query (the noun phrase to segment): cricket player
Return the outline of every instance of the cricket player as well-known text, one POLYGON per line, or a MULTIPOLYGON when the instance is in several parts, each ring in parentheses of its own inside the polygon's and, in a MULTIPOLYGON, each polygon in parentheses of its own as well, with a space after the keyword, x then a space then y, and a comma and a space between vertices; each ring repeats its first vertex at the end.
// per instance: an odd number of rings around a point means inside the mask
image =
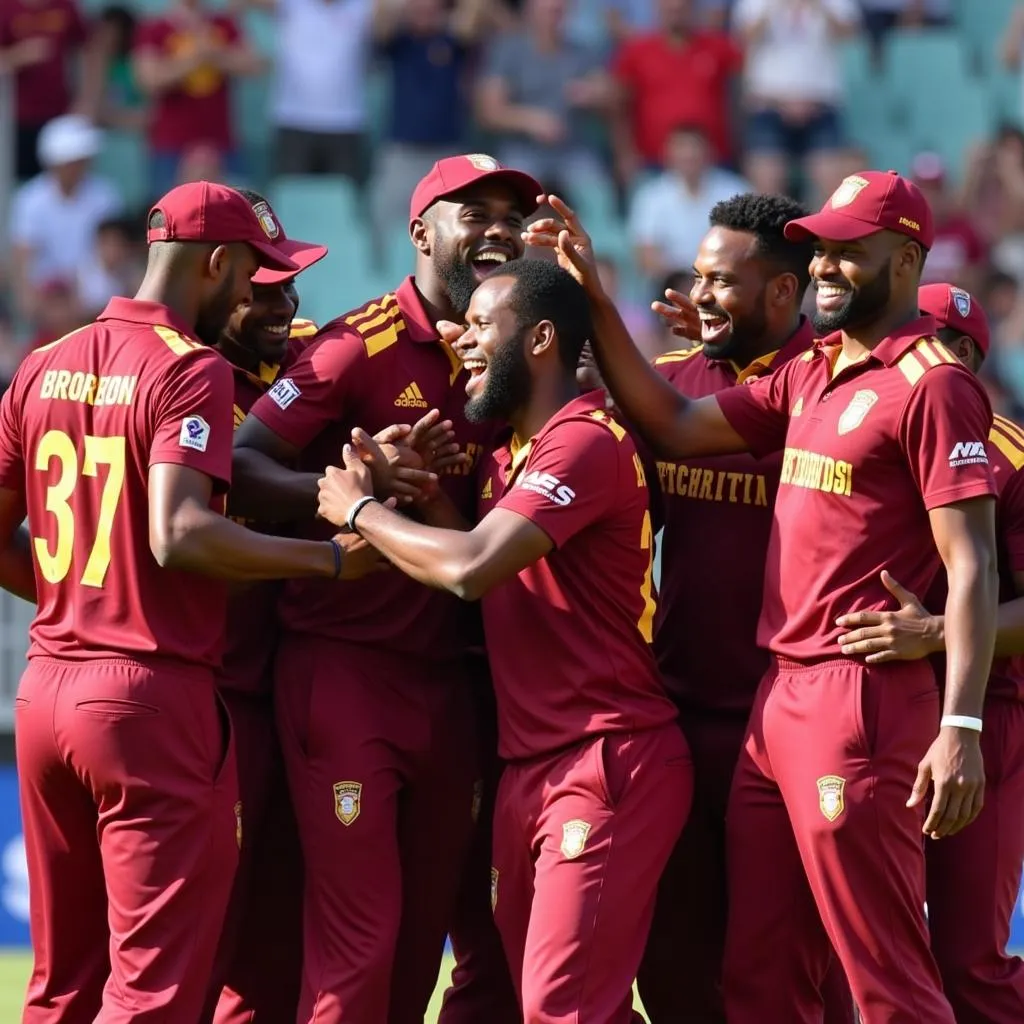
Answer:
MULTIPOLYGON (((655 918, 637 982, 644 1007, 654 1024, 673 1024, 690 1019, 725 1024, 721 978, 726 922, 726 812, 729 790, 759 682, 769 665, 769 655, 756 641, 773 510, 782 466, 781 451, 758 458, 748 453, 656 462, 664 514, 661 581, 653 644, 665 684, 677 704, 694 763, 695 797, 688 822, 662 878, 655 918), (694 599, 694 580, 700 578, 700 600, 694 599)), ((710 229, 698 249, 690 298, 673 291, 654 308, 682 333, 693 333, 703 344, 654 359, 654 366, 681 394, 695 398, 724 391, 774 372, 812 347, 814 329, 800 310, 809 281, 810 242, 785 239, 785 224, 807 212, 787 197, 745 194, 718 203, 710 212, 710 229)), ((852 1022, 853 1003, 841 969, 832 969, 826 993, 826 1022, 852 1022)))
POLYGON ((531 226, 530 240, 553 247, 586 283, 595 319, 595 355, 616 402, 665 459, 749 450, 760 456, 783 448, 783 462, 768 553, 759 641, 775 655, 757 695, 727 811, 729 910, 723 982, 729 1024, 808 1024, 822 1020, 820 985, 830 958, 829 939, 841 961, 865 1024, 953 1024, 954 1016, 943 994, 925 928, 923 834, 938 837, 957 832, 977 816, 983 801, 984 773, 977 731, 994 642, 996 597, 994 483, 984 444, 991 426, 991 409, 981 385, 932 337, 936 322, 918 312, 917 292, 922 264, 933 238, 931 211, 917 187, 894 173, 867 171, 846 177, 819 214, 789 222, 785 234, 792 240, 812 238, 817 331, 825 336, 811 351, 752 384, 692 402, 668 385, 639 355, 595 276, 588 241, 572 211, 552 199, 567 225, 546 219, 531 226), (949 655, 942 716, 933 673, 925 661, 874 665, 836 655, 839 614, 884 608, 890 599, 878 576, 887 567, 913 591, 929 587, 941 563, 947 569, 946 642, 949 655), (930 783, 934 790, 924 822, 921 814, 930 783))
POLYGON ((114 298, 96 322, 28 355, 0 403, 0 518, 4 540, 0 584, 39 603, 16 703, 16 754, 28 865, 34 962, 23 1018, 24 1022, 195 1024, 201 1010, 238 858, 241 825, 231 728, 213 687, 225 626, 226 580, 256 580, 292 574, 333 577, 376 557, 370 548, 343 550, 348 538, 318 542, 259 537, 219 515, 231 476, 232 384, 230 366, 212 348, 235 307, 251 298, 250 278, 259 265, 294 273, 298 266, 278 249, 245 198, 229 188, 200 181, 171 190, 149 213, 147 273, 135 299, 114 298), (19 545, 17 527, 27 512, 31 546, 19 545), (196 571, 214 577, 197 589, 196 571))
MULTIPOLYGON (((996 654, 985 696, 981 745, 986 772, 985 805, 972 826, 926 847, 928 923, 932 949, 958 1024, 1007 1024, 1024 1020, 1024 962, 1006 952, 1024 862, 1024 659, 1024 603, 1019 596, 1024 592, 1024 428, 997 415, 988 438, 987 452, 999 492, 997 508, 1000 590, 996 654)), ((838 623, 845 631, 836 639, 845 656, 863 656, 870 664, 945 653, 944 616, 927 612, 925 608, 943 608, 946 581, 940 576, 923 604, 886 572, 882 581, 900 606, 898 611, 867 611, 839 617, 838 623)), ((946 284, 930 284, 919 289, 920 310, 933 316, 939 326, 936 338, 975 374, 989 350, 990 334, 984 310, 968 291, 946 284)), ((943 657, 933 658, 938 672, 946 666, 943 657)))
POLYGON ((503 420, 511 427, 479 475, 479 523, 471 530, 445 498, 424 507, 428 521, 452 528, 424 525, 384 508, 372 495, 373 481, 350 445, 345 448, 346 471, 330 468, 320 486, 319 513, 334 524, 347 524, 381 551, 396 567, 422 583, 482 604, 487 647, 498 705, 499 752, 504 762, 495 812, 491 899, 526 1024, 625 1024, 634 1020, 631 989, 650 925, 658 879, 686 818, 692 789, 690 756, 649 647, 653 616, 653 540, 645 474, 630 435, 604 408, 603 391, 580 395, 575 375, 583 344, 591 332, 585 292, 565 271, 546 261, 522 260, 509 263, 476 289, 456 348, 468 372, 466 416, 472 421, 503 420))
MULTIPOLYGON (((436 981, 473 822, 477 775, 474 685, 479 682, 467 652, 479 642, 475 610, 393 572, 353 586, 289 583, 280 606, 284 633, 277 656, 275 690, 281 739, 305 859, 304 968, 299 1020, 326 1024, 421 1022, 436 981)), ((416 273, 397 288, 326 325, 291 369, 255 405, 237 433, 232 509, 303 522, 309 536, 330 536, 330 526, 315 521, 318 479, 357 425, 373 432, 438 408, 470 459, 442 477, 443 488, 468 515, 476 502, 473 467, 495 428, 468 422, 463 415, 465 371, 453 350, 439 338, 436 321, 462 319, 474 288, 491 272, 523 253, 522 220, 535 210, 539 186, 532 178, 479 153, 440 160, 417 186, 410 203, 410 236, 416 251, 416 273)))
MULTIPOLYGON (((217 1024, 248 1024, 252 1021, 293 1021, 296 1012, 301 964, 301 856, 274 723, 271 674, 278 633, 276 605, 281 592, 279 581, 266 581, 232 594, 228 602, 225 653, 217 678, 218 691, 228 710, 233 726, 244 827, 238 870, 214 969, 204 1020, 216 1019, 217 1024)), ((297 265, 297 272, 260 268, 252 279, 252 301, 237 306, 215 346, 232 366, 234 379, 234 425, 240 424, 257 398, 292 364, 318 328, 310 321, 297 318, 296 274, 321 260, 328 252, 324 246, 289 238, 267 199, 254 191, 239 189, 273 239, 275 245, 297 265)), ((282 533, 282 526, 248 521, 247 527, 282 533)))

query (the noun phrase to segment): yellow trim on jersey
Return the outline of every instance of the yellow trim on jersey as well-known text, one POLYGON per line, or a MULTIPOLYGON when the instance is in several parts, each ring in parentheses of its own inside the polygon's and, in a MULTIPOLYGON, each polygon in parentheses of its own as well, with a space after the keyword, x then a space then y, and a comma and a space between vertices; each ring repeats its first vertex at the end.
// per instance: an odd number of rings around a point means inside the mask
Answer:
POLYGON ((938 353, 934 350, 934 346, 930 345, 925 339, 921 339, 915 345, 915 349, 920 352, 926 361, 932 366, 938 365, 941 361, 938 353))
POLYGON ((755 359, 747 366, 741 369, 736 363, 732 363, 737 375, 737 384, 742 383, 749 377, 757 374, 760 370, 769 368, 778 354, 780 350, 774 350, 755 359))
POLYGON ((913 351, 908 351, 898 360, 897 365, 912 387, 925 374, 925 369, 920 360, 913 351))
POLYGON ((942 343, 932 338, 922 339, 917 342, 915 348, 922 353, 927 361, 932 365, 938 365, 939 362, 954 363, 958 361, 946 348, 942 343))
POLYGON ((1024 451, 1013 441, 999 430, 993 428, 989 436, 989 441, 998 449, 1016 470, 1020 470, 1024 464, 1024 451))
POLYGON ((160 325, 154 325, 153 330, 157 335, 175 355, 182 356, 197 349, 205 347, 200 343, 189 339, 174 329, 160 325))
POLYGON ((517 437, 513 436, 509 445, 512 458, 509 473, 510 479, 525 462, 527 459, 533 444, 533 438, 524 443, 520 442, 517 437))
POLYGON ((491 478, 488 478, 481 492, 480 497, 483 500, 491 499, 493 495, 493 487, 491 478))
POLYGON ((591 417, 605 425, 613 434, 619 443, 626 437, 626 430, 603 410, 593 410, 590 414, 591 417))
MULTIPOLYGON (((397 342, 399 333, 405 329, 404 321, 399 317, 388 327, 380 330, 369 337, 363 336, 363 340, 368 357, 373 357, 397 342)), ((362 330, 357 328, 361 335, 362 330)))
POLYGON ((699 343, 688 349, 673 350, 655 358, 653 362, 655 366, 663 364, 685 361, 691 358, 695 355, 703 351, 703 346, 699 343))
POLYGON ((316 322, 305 318, 296 318, 291 322, 289 334, 289 338, 297 338, 308 337, 314 335, 318 332, 319 328, 316 322))
POLYGON ((449 384, 453 385, 463 368, 461 359, 450 344, 443 339, 439 338, 438 343, 449 359, 451 370, 449 377, 449 384))
POLYGON ((345 318, 345 323, 352 327, 363 328, 371 326, 369 321, 378 319, 377 315, 386 310, 397 309, 397 301, 394 293, 386 293, 379 301, 372 303, 360 311, 351 314, 345 318))
POLYGON ((812 348, 804 352, 800 358, 804 361, 808 362, 812 360, 815 356, 816 349, 812 348))
POLYGON ((233 425, 235 430, 239 427, 246 417, 245 411, 238 405, 234 403, 233 412, 234 421, 233 425))
POLYGON ((53 341, 34 349, 29 354, 33 354, 47 351, 59 345, 63 342, 92 325, 90 324, 75 329, 53 341))
POLYGON ((1017 443, 1024 448, 1024 429, 1013 421, 1003 416, 996 414, 994 417, 994 425, 998 425, 1001 429, 1017 443))

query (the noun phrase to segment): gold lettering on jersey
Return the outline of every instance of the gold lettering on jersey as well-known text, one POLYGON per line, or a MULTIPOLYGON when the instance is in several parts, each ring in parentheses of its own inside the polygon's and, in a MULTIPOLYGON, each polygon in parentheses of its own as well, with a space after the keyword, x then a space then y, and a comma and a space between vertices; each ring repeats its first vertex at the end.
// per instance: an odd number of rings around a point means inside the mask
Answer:
POLYGON ((470 442, 463 446, 463 452, 469 457, 460 464, 446 467, 441 471, 441 475, 467 475, 474 471, 482 450, 482 446, 476 443, 470 442))
POLYGON ((115 375, 100 377, 88 372, 62 370, 47 370, 41 380, 39 395, 40 399, 78 402, 95 406, 131 405, 134 400, 138 376, 115 375))
POLYGON ((767 478, 762 474, 720 470, 659 461, 657 465, 661 490, 666 495, 690 498, 697 500, 769 507, 767 478))
POLYGON ((852 483, 853 467, 851 463, 817 453, 795 448, 785 448, 780 483, 788 485, 849 497, 852 493, 852 483))

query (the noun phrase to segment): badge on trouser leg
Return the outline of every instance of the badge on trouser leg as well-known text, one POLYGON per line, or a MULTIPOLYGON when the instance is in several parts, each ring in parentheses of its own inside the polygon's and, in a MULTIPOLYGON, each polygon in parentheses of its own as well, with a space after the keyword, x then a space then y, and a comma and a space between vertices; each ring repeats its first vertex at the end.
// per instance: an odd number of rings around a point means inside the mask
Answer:
POLYGON ((833 822, 842 814, 845 807, 844 798, 845 779, 836 775, 827 775, 817 779, 817 785, 819 796, 819 806, 822 813, 828 821, 833 822))
POLYGON ((560 848, 563 855, 568 859, 574 859, 582 854, 591 828, 590 824, 580 819, 574 819, 564 823, 562 827, 563 836, 560 848))

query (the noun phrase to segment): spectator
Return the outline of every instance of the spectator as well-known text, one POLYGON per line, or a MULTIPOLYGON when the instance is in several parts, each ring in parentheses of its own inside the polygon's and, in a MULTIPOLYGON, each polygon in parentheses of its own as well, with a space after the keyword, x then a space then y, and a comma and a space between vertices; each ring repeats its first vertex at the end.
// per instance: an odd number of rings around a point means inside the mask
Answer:
POLYGON ((274 149, 274 172, 279 175, 336 175, 346 177, 362 188, 367 181, 370 161, 369 122, 367 91, 372 46, 371 27, 374 0, 246 0, 250 5, 273 12, 277 19, 275 66, 270 113, 275 128, 274 149))
POLYGON ((102 221, 97 227, 93 249, 80 268, 77 279, 77 295, 86 321, 95 319, 113 296, 133 296, 142 280, 145 266, 145 253, 138 243, 145 233, 133 219, 125 217, 114 217, 102 221))
POLYGON ((596 256, 596 262, 599 276, 606 295, 612 299, 629 332, 640 350, 650 359, 662 353, 662 349, 656 345, 652 348, 651 311, 633 302, 621 293, 619 268, 615 260, 608 256, 596 256))
POLYGON ((606 178, 594 142, 587 138, 587 115, 608 111, 612 93, 598 53, 570 43, 565 34, 567 0, 525 0, 522 29, 497 38, 488 56, 478 94, 478 114, 482 127, 498 134, 498 160, 533 175, 550 191, 572 194, 606 178))
POLYGON ((373 35, 390 77, 388 127, 376 174, 375 221, 384 232, 394 222, 407 222, 408 199, 417 183, 439 159, 462 150, 466 127, 468 71, 473 50, 486 24, 491 0, 458 0, 450 11, 443 0, 376 0, 374 11, 373 35))
POLYGON ((23 356, 24 351, 23 346, 19 343, 13 321, 6 304, 0 303, 0 396, 6 390, 23 356))
POLYGON ((147 120, 143 95, 136 82, 131 55, 137 24, 135 16, 128 7, 115 4, 101 9, 93 34, 89 57, 99 65, 95 70, 96 80, 102 83, 102 91, 95 109, 95 119, 105 127, 132 132, 143 130, 147 120))
MULTIPOLYGON (((44 124, 68 111, 73 100, 69 82, 72 60, 81 55, 87 36, 86 26, 75 0, 5 0, 0 6, 0 72, 14 75, 16 126, 15 151, 16 173, 19 181, 27 181, 41 171, 37 156, 37 140, 44 124)), ((80 84, 81 92, 98 91, 96 84, 83 80, 80 84)))
POLYGON ((660 167, 665 159, 666 140, 674 127, 681 123, 700 125, 712 144, 714 160, 729 163, 733 152, 732 118, 730 108, 730 82, 742 67, 742 54, 730 37, 719 32, 697 30, 692 0, 658 0, 658 28, 654 32, 638 35, 626 41, 619 49, 612 64, 619 90, 614 136, 617 170, 622 181, 630 182, 643 167, 660 167))
POLYGON ((36 316, 34 333, 29 343, 29 350, 35 349, 59 339, 87 323, 88 319, 78 301, 76 288, 73 282, 59 277, 43 283, 40 289, 41 302, 36 316))
POLYGON ((231 121, 231 82, 236 77, 255 75, 263 71, 264 61, 245 41, 234 18, 227 13, 206 11, 201 0, 175 0, 164 15, 143 23, 137 33, 132 55, 136 80, 141 89, 153 99, 154 109, 148 132, 151 164, 150 189, 154 196, 160 196, 175 184, 183 155, 193 146, 203 144, 214 147, 235 174, 241 172, 231 121))
POLYGON ((964 196, 962 207, 983 240, 990 245, 992 263, 1024 279, 1024 132, 1014 126, 1004 125, 992 140, 974 148, 968 156, 963 191, 964 196))
POLYGON ((947 187, 945 163, 937 153, 924 152, 917 155, 912 162, 912 178, 928 199, 934 216, 935 238, 923 271, 922 282, 947 282, 955 284, 975 295, 979 295, 987 259, 987 249, 970 220, 960 209, 956 198, 947 187))
MULTIPOLYGON (((653 31, 657 26, 656 0, 602 0, 608 37, 617 45, 635 34, 653 31)), ((721 30, 725 28, 729 8, 733 0, 696 0, 696 15, 701 26, 706 29, 721 30)))
POLYGON ((843 99, 843 82, 838 42, 857 31, 860 13, 855 0, 737 0, 733 13, 733 27, 746 49, 745 90, 746 125, 744 135, 745 171, 755 190, 765 193, 784 193, 790 191, 791 174, 795 167, 804 173, 815 194, 807 197, 809 205, 818 207, 841 180, 838 162, 842 149, 841 107, 843 99))
MULTIPOLYGON (((1024 3, 1017 3, 1012 11, 1010 20, 1006 30, 1001 48, 1001 56, 1004 64, 1011 71, 1020 72, 1024 53, 1024 3)), ((1018 119, 1024 114, 1024 95, 1022 95, 1017 113, 1018 119)), ((1024 90, 1024 79, 1022 79, 1022 90, 1024 90)))
POLYGON ((12 277, 20 314, 28 321, 34 321, 43 302, 40 289, 44 282, 56 280, 72 281, 91 253, 97 226, 104 220, 121 212, 121 198, 112 183, 92 173, 90 165, 102 146, 102 133, 86 120, 76 115, 65 115, 51 121, 43 128, 38 141, 38 157, 45 170, 18 189, 13 197, 11 213, 12 277))
MULTIPOLYGON (((692 270, 675 269, 668 272, 654 290, 652 302, 657 301, 664 302, 668 291, 676 291, 686 295, 690 295, 695 283, 695 277, 692 270)), ((652 313, 654 324, 654 332, 659 348, 665 351, 686 351, 701 344, 700 340, 696 339, 690 341, 673 333, 672 326, 660 317, 652 313)))
POLYGON ((708 231, 708 214, 717 202, 751 189, 741 177, 713 166, 711 148, 702 126, 681 125, 672 132, 667 143, 666 170, 640 185, 633 199, 629 215, 629 232, 638 268, 651 280, 659 279, 674 269, 692 266, 701 240, 708 231))
POLYGON ((860 0, 866 29, 876 46, 881 42, 886 33, 897 27, 909 28, 932 27, 940 27, 949 24, 951 16, 951 0, 860 0))

